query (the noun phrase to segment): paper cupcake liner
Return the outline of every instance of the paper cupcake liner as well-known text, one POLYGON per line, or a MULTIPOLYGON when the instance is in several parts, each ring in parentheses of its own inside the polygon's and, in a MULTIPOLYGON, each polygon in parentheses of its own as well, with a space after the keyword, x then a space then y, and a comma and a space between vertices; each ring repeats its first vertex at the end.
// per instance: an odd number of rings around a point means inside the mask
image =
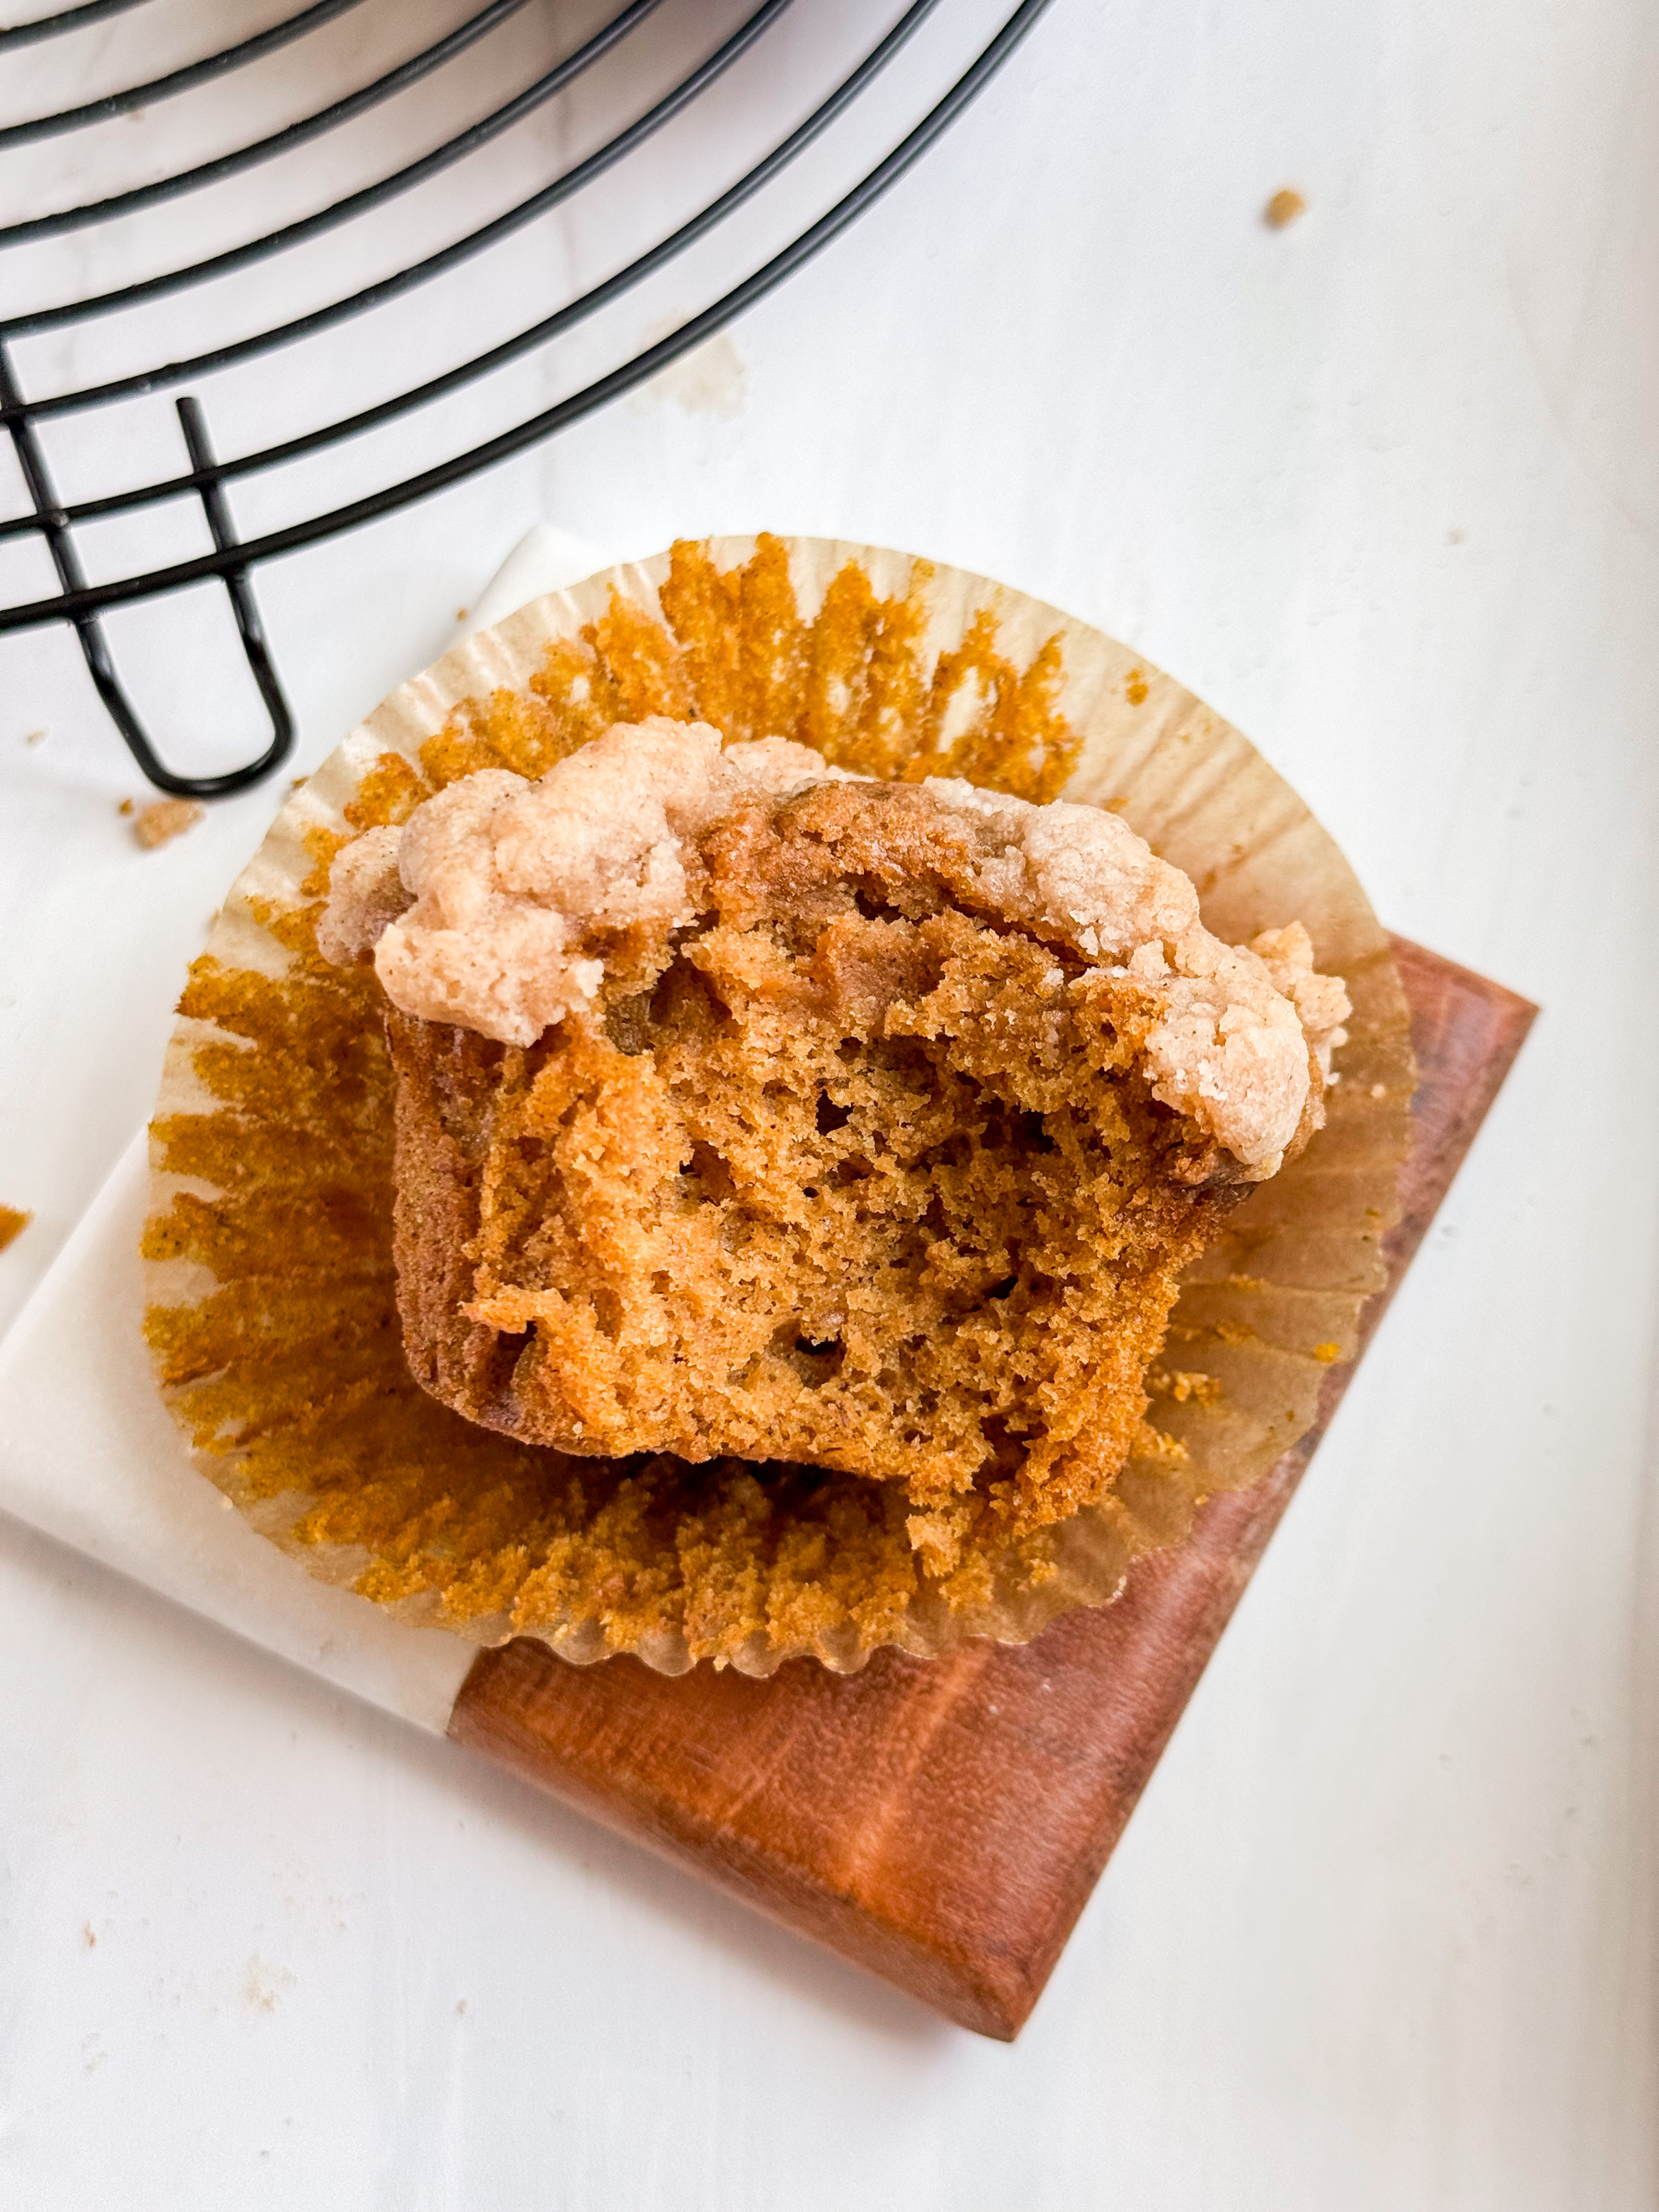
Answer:
POLYGON ((1128 648, 1020 592, 890 550, 833 541, 743 538, 683 547, 538 599, 400 688, 291 797, 226 902, 182 1000, 154 1121, 148 1334, 161 1386, 205 1475, 310 1572, 483 1645, 531 1633, 580 1663, 625 1650, 671 1674, 704 1656, 762 1675, 793 1656, 850 1671, 884 1644, 928 1656, 971 1635, 1024 1643, 1067 1608, 1109 1602, 1137 1555, 1182 1540, 1205 1497, 1254 1481, 1311 1425, 1326 1367, 1352 1354, 1362 1303, 1384 1282, 1380 1239, 1396 1216, 1413 1079, 1407 1006, 1381 928, 1348 865, 1298 798, 1239 733, 1128 648), (656 711, 703 718, 734 736, 797 735, 844 764, 892 776, 954 773, 1039 800, 1058 795, 1110 807, 1195 881, 1207 927, 1232 943, 1298 918, 1355 1006, 1323 1129, 1300 1158, 1255 1193, 1187 1279, 1150 1384, 1149 1443, 1098 1504, 935 1585, 910 1553, 895 1486, 788 1470, 569 1460, 479 1431, 420 1393, 403 1363, 391 1253, 391 1088, 372 974, 334 971, 318 959, 311 933, 333 852, 367 826, 400 820, 436 785, 487 764, 536 774, 611 721, 656 711))

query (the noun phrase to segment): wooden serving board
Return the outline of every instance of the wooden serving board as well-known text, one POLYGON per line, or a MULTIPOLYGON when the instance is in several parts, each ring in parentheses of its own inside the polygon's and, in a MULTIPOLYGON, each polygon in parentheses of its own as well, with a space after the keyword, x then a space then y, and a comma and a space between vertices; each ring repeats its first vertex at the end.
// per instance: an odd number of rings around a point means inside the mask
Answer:
MULTIPOLYGON (((1066 1615, 1026 1648, 973 1643, 929 1663, 888 1649, 853 1677, 794 1661, 764 1682, 708 1666, 668 1679, 626 1657, 580 1669, 522 1638, 478 1656, 455 1704, 448 1733, 620 1832, 678 1861, 980 2033, 1011 2040, 1029 2014, 1354 1370, 1345 1365, 1330 1370, 1315 1428, 1254 1487, 1209 1501, 1186 1546, 1137 1562, 1115 1604, 1066 1615)), ((1362 1349, 1394 1293, 1523 1040, 1536 1009, 1514 994, 1401 939, 1393 947, 1411 1004, 1420 1069, 1413 1152, 1401 1177, 1404 1216, 1387 1240, 1389 1286, 1370 1300, 1362 1322, 1362 1349)))

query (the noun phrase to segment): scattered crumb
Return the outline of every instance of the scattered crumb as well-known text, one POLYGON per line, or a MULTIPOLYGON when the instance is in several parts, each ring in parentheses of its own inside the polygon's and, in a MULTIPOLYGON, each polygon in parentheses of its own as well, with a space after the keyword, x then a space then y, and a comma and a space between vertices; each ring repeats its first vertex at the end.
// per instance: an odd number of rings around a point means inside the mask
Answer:
POLYGON ((459 623, 466 620, 469 613, 469 609, 464 605, 455 611, 454 619, 459 623))
POLYGON ((95 1948, 97 1940, 96 1933, 90 1922, 83 1923, 82 1932, 83 1942, 88 1948, 95 1948))
POLYGON ((1466 542, 1466 534, 1463 529, 1457 527, 1452 527, 1448 530, 1446 536, 1446 543, 1449 545, 1461 545, 1466 542))
POLYGON ((1328 1364, 1334 1363, 1341 1357, 1340 1347, 1336 1342, 1327 1341, 1315 1346, 1313 1357, 1322 1364, 1328 1364))
POLYGON ((136 802, 130 797, 126 797, 120 803, 117 811, 123 817, 131 817, 137 811, 136 802))
POLYGON ((295 1977, 284 1966, 266 1961, 255 1953, 247 1959, 241 1975, 240 1990, 242 2003, 251 2011, 273 2013, 284 1989, 293 1985, 295 1977))
POLYGON ((1294 188, 1286 186, 1275 192, 1268 201, 1264 210, 1264 220, 1270 228, 1281 230, 1306 213, 1307 203, 1303 194, 1294 188))
POLYGON ((1210 1405, 1220 1399, 1224 1392, 1219 1378, 1200 1372, 1158 1369, 1149 1372, 1146 1377, 1146 1388, 1153 1395, 1167 1395, 1180 1404, 1192 1400, 1200 1405, 1210 1405))
POLYGON ((0 1205, 0 1252, 3 1252, 31 1222, 33 1217, 31 1212, 0 1205))
POLYGON ((26 732, 23 742, 26 745, 33 746, 44 742, 49 735, 49 730, 43 726, 26 732))
POLYGON ((468 2010, 467 2000, 464 1998, 457 2001, 455 2007, 455 2013, 458 2017, 465 2017, 468 2010))
POLYGON ((140 845, 147 849, 155 849, 193 827, 203 817, 204 810, 198 802, 173 798, 153 802, 138 811, 134 821, 134 834, 140 845))
POLYGON ((1212 1326, 1213 1334, 1223 1343, 1235 1346, 1252 1342, 1255 1340, 1257 1332, 1249 1326, 1223 1320, 1214 1322, 1212 1326))
POLYGON ((302 775, 293 777, 290 781, 289 788, 290 792, 296 791, 303 787, 309 780, 307 775, 302 775))

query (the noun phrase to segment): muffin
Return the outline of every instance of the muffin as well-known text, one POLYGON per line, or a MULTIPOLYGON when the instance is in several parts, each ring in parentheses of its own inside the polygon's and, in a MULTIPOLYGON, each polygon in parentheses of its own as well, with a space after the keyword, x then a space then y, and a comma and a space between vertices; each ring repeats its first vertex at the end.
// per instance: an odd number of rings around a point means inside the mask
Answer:
POLYGON ((397 1089, 394 1241, 405 1353, 417 1382, 456 1413, 528 1443, 590 1456, 653 1453, 805 1462, 903 1486, 911 1539, 939 1574, 986 1534, 1022 1535, 1097 1499, 1128 1455, 1180 1277, 1243 1197, 1322 1125, 1325 1069, 1349 1005, 1339 982, 1316 974, 1300 925, 1231 950, 1201 927, 1193 885, 1109 812, 997 796, 953 779, 898 786, 831 769, 811 749, 775 738, 723 747, 712 726, 659 719, 613 727, 536 781, 480 770, 340 854, 317 939, 326 957, 373 962, 386 995, 397 1089))
POLYGON ((1253 1480, 1304 1431, 1381 1268, 1412 1089, 1407 1012, 1382 932, 1331 842, 1251 747, 1176 685, 1095 631, 998 586, 868 548, 751 538, 686 547, 535 604, 403 689, 290 799, 191 972, 155 1121, 149 1337, 163 1389, 206 1474, 302 1565, 409 1617, 487 1643, 531 1633, 577 1661, 626 1650, 672 1671, 704 1657, 763 1674, 793 1654, 854 1668, 882 1643, 928 1654, 973 1633, 1023 1641, 1066 1607, 1107 1601, 1140 1551, 1181 1539, 1205 1495, 1253 1480), (424 927, 421 812, 509 806, 653 736, 720 794, 673 830, 684 891, 594 927, 602 897, 563 899, 544 998, 505 1009, 409 992, 424 927), (1180 990, 1267 1022, 1289 1083, 1252 1127, 1224 1125, 1171 1053, 1180 990), (1158 909, 1103 950, 1082 910, 1034 896, 1023 802, 1093 826, 1158 909), (1329 1091, 1315 1069, 1339 1004, 1337 975, 1354 1004, 1329 1091), (744 1149, 744 1117, 771 1086, 773 1136, 744 1149))

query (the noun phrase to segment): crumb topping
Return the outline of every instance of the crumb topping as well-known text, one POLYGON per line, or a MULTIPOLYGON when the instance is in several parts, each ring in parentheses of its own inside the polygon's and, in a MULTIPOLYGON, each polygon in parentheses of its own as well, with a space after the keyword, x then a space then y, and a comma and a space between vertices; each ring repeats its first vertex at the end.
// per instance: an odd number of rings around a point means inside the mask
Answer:
MULTIPOLYGON (((506 769, 481 769, 418 805, 401 829, 372 830, 338 855, 318 939, 325 957, 344 963, 370 953, 386 994, 402 1012, 465 1028, 503 1044, 528 1048, 551 1025, 595 1003, 611 960, 641 929, 660 938, 694 921, 702 869, 697 844, 745 798, 782 799, 850 777, 805 746, 773 737, 723 746, 713 726, 654 715, 638 724, 618 723, 532 781, 506 769)), ((1310 1051, 1324 1055, 1348 1006, 1340 981, 1316 975, 1307 933, 1294 923, 1245 947, 1228 947, 1202 927, 1193 884, 1108 811, 1057 800, 1042 806, 946 777, 906 787, 909 805, 957 834, 951 891, 970 906, 1026 927, 1114 975, 1127 975, 1158 1003, 1143 1048, 1155 1097, 1199 1126, 1255 1180, 1274 1174, 1310 1105, 1310 1051)))

